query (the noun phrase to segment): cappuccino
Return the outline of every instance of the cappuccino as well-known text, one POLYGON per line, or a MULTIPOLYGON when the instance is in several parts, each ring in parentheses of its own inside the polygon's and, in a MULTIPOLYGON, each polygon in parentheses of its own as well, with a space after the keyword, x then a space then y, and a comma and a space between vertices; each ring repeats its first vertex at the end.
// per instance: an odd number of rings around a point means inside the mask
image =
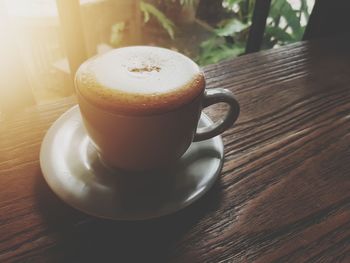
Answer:
POLYGON ((199 96, 203 94, 205 85, 204 77, 198 65, 185 56, 177 52, 163 48, 143 46, 132 46, 113 50, 102 55, 91 58, 80 67, 76 75, 76 83, 77 91, 84 98, 98 107, 112 112, 140 115, 144 115, 160 113, 170 111, 189 103, 199 96))
POLYGON ((112 167, 133 171, 158 169, 173 163, 183 155, 194 140, 198 141, 207 139, 218 135, 231 126, 238 116, 239 112, 239 105, 230 92, 223 89, 212 89, 205 91, 205 81, 204 76, 197 64, 185 56, 174 51, 156 47, 134 46, 114 50, 90 59, 82 64, 76 74, 75 82, 80 110, 86 131, 104 163, 112 167), (218 122, 197 132, 197 125, 201 114, 202 108, 220 102, 224 102, 230 106, 226 116, 218 122))

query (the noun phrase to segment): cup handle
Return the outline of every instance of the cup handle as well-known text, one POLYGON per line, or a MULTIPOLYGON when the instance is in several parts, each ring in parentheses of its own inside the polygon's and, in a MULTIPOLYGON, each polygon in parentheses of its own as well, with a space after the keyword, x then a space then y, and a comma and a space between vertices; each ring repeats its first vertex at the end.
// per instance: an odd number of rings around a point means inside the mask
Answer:
POLYGON ((229 109, 226 115, 223 119, 218 121, 212 125, 198 130, 197 131, 194 137, 194 142, 205 140, 216 136, 222 133, 226 130, 232 126, 239 116, 240 108, 238 103, 231 92, 225 89, 218 88, 216 89, 210 89, 205 91, 203 104, 203 108, 204 108, 217 103, 225 103, 229 105, 229 109))

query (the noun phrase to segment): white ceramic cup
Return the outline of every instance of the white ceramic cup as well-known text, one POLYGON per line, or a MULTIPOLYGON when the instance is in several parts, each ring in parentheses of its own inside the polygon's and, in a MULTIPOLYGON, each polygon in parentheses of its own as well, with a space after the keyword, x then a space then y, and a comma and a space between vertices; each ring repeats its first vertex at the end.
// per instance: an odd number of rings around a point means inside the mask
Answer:
POLYGON ((239 105, 230 91, 223 89, 211 89, 205 90, 205 78, 198 65, 182 54, 163 48, 140 46, 135 46, 113 50, 84 62, 77 72, 75 81, 79 105, 83 121, 88 134, 104 162, 113 167, 131 171, 139 171, 160 168, 170 164, 180 158, 185 152, 193 141, 199 141, 208 139, 218 135, 233 125, 239 114, 239 105), (226 103, 230 106, 225 117, 210 127, 197 131, 197 126, 200 115, 203 108, 219 102, 226 103))

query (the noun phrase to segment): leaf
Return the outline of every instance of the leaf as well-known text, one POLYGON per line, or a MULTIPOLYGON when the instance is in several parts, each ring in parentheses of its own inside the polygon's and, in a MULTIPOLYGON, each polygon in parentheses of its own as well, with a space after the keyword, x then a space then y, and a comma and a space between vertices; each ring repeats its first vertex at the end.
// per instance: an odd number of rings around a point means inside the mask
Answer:
POLYGON ((229 48, 228 47, 223 45, 218 48, 207 53, 203 53, 197 60, 197 62, 201 65, 205 65, 217 63, 222 60, 232 58, 237 56, 243 52, 244 48, 239 47, 229 48))
POLYGON ((209 50, 221 45, 225 44, 225 42, 224 38, 214 36, 214 37, 207 39, 209 40, 204 41, 200 44, 200 48, 203 50, 209 50))
POLYGON ((147 10, 143 10, 144 18, 144 23, 147 23, 148 22, 150 18, 150 14, 147 10))
POLYGON ((303 32, 298 15, 297 16, 298 12, 295 10, 293 10, 292 6, 286 1, 281 11, 284 18, 286 19, 288 26, 290 26, 293 32, 294 37, 299 40, 301 37, 303 32))
POLYGON ((285 31, 282 29, 278 27, 274 27, 268 26, 266 29, 266 34, 270 36, 271 37, 273 37, 279 41, 289 43, 294 41, 293 37, 285 31))
POLYGON ((120 22, 113 24, 111 30, 110 43, 114 46, 118 46, 121 42, 122 41, 125 27, 125 22, 120 22))
MULTIPOLYGON (((239 4, 244 1, 244 0, 223 0, 222 5, 224 7, 230 10, 234 7, 235 4, 239 4)), ((246 1, 248 0, 245 0, 246 1)))
POLYGON ((300 11, 301 15, 302 13, 304 14, 306 19, 308 20, 309 18, 309 14, 310 16, 308 9, 308 1, 306 0, 301 0, 301 4, 300 11))
POLYGON ((304 29, 300 24, 300 20, 298 15, 300 11, 298 10, 294 10, 290 4, 287 0, 274 0, 272 3, 270 13, 270 17, 273 18, 275 26, 280 26, 280 17, 284 17, 287 23, 287 27, 288 26, 291 28, 292 32, 292 37, 296 40, 300 40, 302 36, 304 29))
POLYGON ((203 42, 200 46, 200 53, 196 60, 200 65, 204 65, 216 63, 224 59, 232 58, 237 56, 244 52, 244 44, 238 43, 232 45, 227 43, 223 37, 214 36, 203 42))
POLYGON ((245 24, 240 21, 236 19, 230 19, 229 21, 228 19, 224 26, 220 28, 215 30, 216 34, 219 36, 232 36, 242 31, 248 27, 250 25, 246 24, 245 24))
POLYGON ((283 7, 286 2, 286 0, 276 0, 272 1, 272 2, 269 14, 269 16, 275 20, 279 17, 281 16, 282 9, 283 7))
POLYGON ((174 39, 174 32, 175 24, 165 16, 165 14, 151 4, 147 3, 143 1, 140 1, 140 10, 143 12, 145 20, 144 18, 145 23, 149 21, 150 15, 154 16, 155 18, 158 22, 167 32, 171 39, 174 39))
POLYGON ((180 0, 180 4, 187 7, 193 7, 195 6, 197 1, 195 0, 180 0))

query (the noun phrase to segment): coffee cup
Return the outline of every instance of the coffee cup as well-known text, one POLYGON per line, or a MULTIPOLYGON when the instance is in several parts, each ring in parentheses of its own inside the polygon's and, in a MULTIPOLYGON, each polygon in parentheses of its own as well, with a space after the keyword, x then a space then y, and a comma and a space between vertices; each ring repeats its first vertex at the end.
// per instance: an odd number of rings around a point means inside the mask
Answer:
POLYGON ((140 171, 156 169, 172 164, 182 156, 193 142, 209 139, 220 134, 231 126, 236 120, 239 114, 239 105, 230 91, 223 89, 205 89, 205 76, 197 64, 187 57, 177 52, 163 48, 146 46, 132 46, 112 50, 104 54, 93 57, 82 64, 76 74, 75 83, 79 106, 85 128, 102 161, 111 167, 129 171, 140 171), (229 108, 224 118, 211 126, 197 131, 198 122, 203 108, 221 102, 228 104, 229 108))

